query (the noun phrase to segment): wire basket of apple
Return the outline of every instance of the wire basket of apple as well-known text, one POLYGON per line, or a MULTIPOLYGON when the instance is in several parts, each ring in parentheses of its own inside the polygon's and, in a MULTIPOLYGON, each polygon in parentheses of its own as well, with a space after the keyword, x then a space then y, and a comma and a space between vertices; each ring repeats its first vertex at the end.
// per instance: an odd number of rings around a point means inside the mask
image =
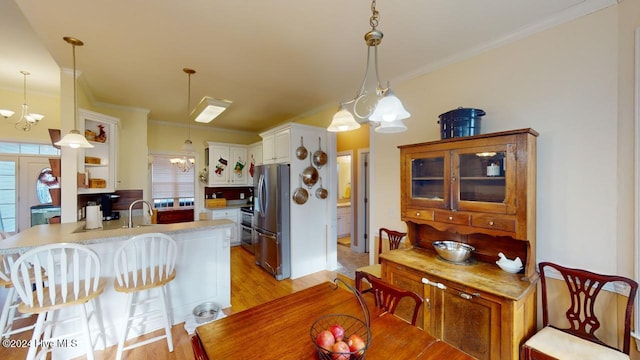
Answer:
POLYGON ((364 317, 364 321, 354 316, 345 314, 331 314, 318 318, 311 327, 310 334, 312 340, 316 348, 319 360, 361 360, 365 358, 365 353, 370 343, 371 337, 369 318, 369 310, 360 293, 340 279, 335 278, 336 288, 337 289, 339 281, 354 293, 362 309, 364 317))

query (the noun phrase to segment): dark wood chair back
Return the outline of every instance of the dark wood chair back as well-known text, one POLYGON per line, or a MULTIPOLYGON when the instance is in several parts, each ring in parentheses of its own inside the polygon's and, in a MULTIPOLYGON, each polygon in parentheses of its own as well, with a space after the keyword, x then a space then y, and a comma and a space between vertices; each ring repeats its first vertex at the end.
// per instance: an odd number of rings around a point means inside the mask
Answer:
POLYGON ((629 354, 630 348, 630 331, 632 311, 638 286, 637 282, 621 276, 599 274, 584 270, 568 268, 549 262, 541 262, 539 266, 541 280, 542 296, 543 326, 550 326, 586 340, 629 354), (611 283, 616 284, 626 283, 628 291, 624 321, 623 346, 622 350, 607 344, 596 337, 595 333, 601 325, 601 321, 596 316, 594 308, 598 296, 606 285, 611 283), (551 325, 549 319, 549 307, 545 271, 549 271, 548 267, 560 273, 566 284, 571 298, 570 306, 566 311, 566 317, 569 323, 569 328, 562 329, 556 326, 551 325))
POLYGON ((415 304, 412 317, 411 324, 415 326, 417 321, 418 314, 422 305, 422 298, 414 292, 399 288, 372 275, 364 272, 363 275, 366 279, 372 285, 371 292, 374 296, 376 306, 386 312, 394 314, 398 304, 403 298, 408 298, 413 300, 415 304))
MULTIPOLYGON (((384 228, 380 228, 379 231, 378 255, 382 253, 382 243, 383 235, 387 236, 389 243, 389 250, 393 250, 398 249, 401 241, 407 234, 407 233, 397 231, 384 228)), ((378 257, 378 263, 381 263, 380 257, 378 257)))
POLYGON ((197 334, 192 336, 191 336, 190 340, 194 354, 194 359, 197 360, 209 360, 204 350, 204 348, 200 339, 198 335, 197 334))

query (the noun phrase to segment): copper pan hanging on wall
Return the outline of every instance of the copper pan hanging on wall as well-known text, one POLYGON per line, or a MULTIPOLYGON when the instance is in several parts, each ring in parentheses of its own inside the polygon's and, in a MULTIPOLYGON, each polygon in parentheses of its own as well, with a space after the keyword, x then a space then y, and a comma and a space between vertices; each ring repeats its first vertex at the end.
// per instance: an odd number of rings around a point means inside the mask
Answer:
POLYGON ((312 164, 310 158, 310 163, 308 167, 304 169, 304 170, 301 175, 303 183, 310 189, 311 188, 317 183, 319 177, 319 173, 317 169, 312 164))
POLYGON ((313 163, 316 167, 320 168, 326 164, 327 162, 327 155, 321 148, 321 139, 319 136, 319 146, 318 150, 315 151, 313 155, 313 163))
POLYGON ((303 138, 301 135, 300 142, 301 143, 300 145, 296 150, 296 157, 300 160, 304 160, 307 158, 308 152, 306 148, 303 144, 303 138))
POLYGON ((309 195, 307 190, 300 183, 300 186, 294 190, 292 197, 293 201, 297 204, 301 205, 307 202, 309 195))

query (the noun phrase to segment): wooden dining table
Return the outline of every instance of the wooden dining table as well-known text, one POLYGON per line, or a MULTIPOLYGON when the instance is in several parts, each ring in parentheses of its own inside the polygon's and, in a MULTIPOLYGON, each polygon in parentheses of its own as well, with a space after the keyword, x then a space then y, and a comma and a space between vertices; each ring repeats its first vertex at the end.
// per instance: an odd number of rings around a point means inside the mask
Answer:
MULTIPOLYGON (((363 309, 354 293, 331 282, 326 282, 203 325, 196 328, 196 333, 192 339, 196 359, 296 359, 318 359, 318 355, 309 331, 315 320, 325 315, 334 314, 350 315, 365 320, 363 309)), ((432 359, 465 360, 474 358, 401 319, 391 314, 381 312, 373 303, 373 298, 365 295, 364 298, 371 313, 370 320, 371 340, 365 354, 365 359, 432 359)))

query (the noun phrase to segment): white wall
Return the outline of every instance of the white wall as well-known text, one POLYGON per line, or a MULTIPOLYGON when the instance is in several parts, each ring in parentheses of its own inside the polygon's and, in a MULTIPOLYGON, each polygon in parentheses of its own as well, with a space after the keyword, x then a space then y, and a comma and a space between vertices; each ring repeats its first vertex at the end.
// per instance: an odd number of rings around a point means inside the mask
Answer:
POLYGON ((614 6, 500 48, 488 51, 463 62, 451 65, 396 86, 396 92, 413 116, 405 123, 411 131, 395 135, 375 135, 373 142, 374 200, 372 215, 372 230, 384 226, 400 227, 399 151, 395 146, 439 139, 438 115, 459 106, 482 108, 487 114, 482 121, 482 133, 530 127, 539 132, 537 162, 538 177, 537 200, 537 258, 602 272, 616 273, 617 246, 632 246, 632 239, 616 240, 617 218, 617 187, 618 176, 633 176, 633 168, 619 175, 617 166, 618 126, 617 68, 618 64, 618 9, 614 6))
MULTIPOLYGON (((326 269, 336 269, 337 246, 335 234, 335 212, 329 211, 335 208, 336 200, 332 195, 326 199, 320 199, 315 196, 319 183, 308 189, 301 181, 300 175, 307 167, 311 166, 311 158, 318 147, 320 138, 322 150, 326 152, 329 159, 336 159, 335 151, 329 151, 327 131, 323 128, 305 126, 295 126, 291 128, 290 173, 290 222, 291 254, 291 278, 296 279, 326 269), (301 186, 305 187, 309 194, 307 202, 303 204, 296 204, 292 198, 294 191, 301 186), (307 159, 301 160, 296 158, 294 152, 299 145, 300 137, 304 138, 305 146, 309 152, 307 159), (331 243, 329 239, 335 239, 331 243), (329 214, 334 214, 332 218, 329 214)), ((324 180, 335 177, 335 171, 329 164, 318 169, 319 176, 324 180)), ((335 187, 329 189, 329 195, 334 193, 335 187)), ((331 183, 322 183, 328 187, 331 183)))

